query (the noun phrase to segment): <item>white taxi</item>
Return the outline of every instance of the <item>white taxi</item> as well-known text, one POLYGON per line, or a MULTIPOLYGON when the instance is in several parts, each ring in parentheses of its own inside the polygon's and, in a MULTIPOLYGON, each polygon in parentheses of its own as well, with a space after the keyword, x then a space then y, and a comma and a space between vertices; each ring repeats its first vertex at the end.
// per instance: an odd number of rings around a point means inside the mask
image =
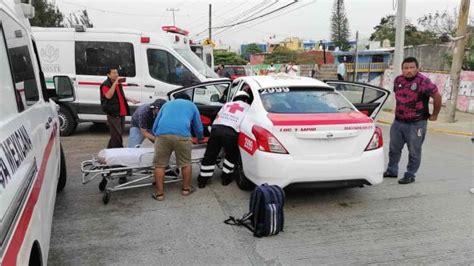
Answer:
POLYGON ((187 93, 194 101, 205 120, 213 120, 222 103, 230 99, 237 91, 244 90, 250 94, 252 102, 245 119, 242 123, 238 144, 240 149, 241 161, 236 177, 237 184, 242 189, 250 189, 255 185, 266 183, 278 185, 284 187, 291 185, 299 186, 334 187, 354 187, 381 183, 383 179, 384 162, 382 130, 374 124, 374 119, 389 95, 389 91, 366 84, 342 81, 320 81, 311 78, 276 75, 243 77, 235 80, 232 84, 225 80, 204 83, 170 92, 170 99, 177 93, 187 93), (199 95, 210 95, 207 100, 199 95))

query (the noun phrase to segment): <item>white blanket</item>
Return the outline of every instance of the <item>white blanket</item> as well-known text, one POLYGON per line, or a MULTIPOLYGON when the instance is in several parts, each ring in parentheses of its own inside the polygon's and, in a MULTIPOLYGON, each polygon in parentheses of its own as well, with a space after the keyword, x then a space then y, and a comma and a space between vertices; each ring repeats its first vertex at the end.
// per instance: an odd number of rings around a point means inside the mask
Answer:
MULTIPOLYGON (((151 167, 153 164, 154 148, 114 148, 112 149, 104 149, 99 152, 98 157, 100 163, 105 164, 109 166, 115 165, 119 165, 127 167, 151 167)), ((192 157, 191 157, 193 161, 200 161, 204 156, 206 145, 199 144, 197 145, 193 145, 192 152, 192 157)), ((176 165, 176 160, 174 152, 170 159, 170 166, 176 165)))

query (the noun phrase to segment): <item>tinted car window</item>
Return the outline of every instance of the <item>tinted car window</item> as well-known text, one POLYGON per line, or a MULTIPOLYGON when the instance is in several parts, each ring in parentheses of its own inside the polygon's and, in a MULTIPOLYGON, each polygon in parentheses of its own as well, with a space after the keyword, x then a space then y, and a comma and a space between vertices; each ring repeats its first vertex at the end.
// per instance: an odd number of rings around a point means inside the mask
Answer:
POLYGON ((178 85, 185 86, 189 86, 199 82, 199 80, 192 74, 190 70, 186 67, 177 59, 173 55, 168 52, 163 50, 153 49, 148 49, 147 54, 149 73, 152 78, 168 83, 178 85))
POLYGON ((2 14, 0 14, 0 20, 2 20, 2 25, 8 51, 9 60, 12 67, 12 73, 17 96, 18 109, 21 111, 36 103, 39 99, 40 93, 39 95, 38 85, 32 60, 32 56, 30 52, 30 42, 27 31, 15 21, 9 17, 2 14))
POLYGON ((15 103, 16 95, 9 62, 7 54, 7 51, 2 27, 0 25, 0 97, 1 101, 0 108, 0 113, 2 114, 2 118, 6 118, 18 113, 18 110, 15 103))
POLYGON ((76 72, 78 75, 82 75, 105 76, 109 68, 117 68, 120 76, 129 77, 135 77, 136 73, 134 54, 134 48, 132 43, 118 42, 100 42, 78 41, 75 44, 76 72))
POLYGON ((314 87, 296 88, 287 87, 283 88, 270 88, 260 89, 259 92, 264 108, 271 113, 328 113, 351 112, 355 110, 349 102, 345 98, 335 91, 314 87))

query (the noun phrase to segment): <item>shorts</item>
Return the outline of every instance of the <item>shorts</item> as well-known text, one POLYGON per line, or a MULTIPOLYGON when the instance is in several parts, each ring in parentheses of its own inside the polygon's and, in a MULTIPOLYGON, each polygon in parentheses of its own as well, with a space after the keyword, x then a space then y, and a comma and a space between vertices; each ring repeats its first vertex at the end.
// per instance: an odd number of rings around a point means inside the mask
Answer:
POLYGON ((162 168, 166 168, 169 164, 170 157, 173 151, 175 152, 176 160, 178 167, 183 167, 191 165, 192 142, 190 137, 185 137, 174 135, 161 135, 156 137, 155 141, 154 150, 154 156, 153 163, 155 167, 162 168))

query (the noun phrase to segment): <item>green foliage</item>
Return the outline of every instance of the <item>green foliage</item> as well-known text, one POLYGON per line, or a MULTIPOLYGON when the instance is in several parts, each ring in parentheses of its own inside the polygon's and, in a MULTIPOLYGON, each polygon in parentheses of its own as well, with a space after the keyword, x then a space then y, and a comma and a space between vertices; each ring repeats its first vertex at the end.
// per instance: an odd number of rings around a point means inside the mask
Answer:
POLYGON ((233 52, 229 52, 225 50, 214 50, 214 55, 215 65, 223 64, 224 65, 243 65, 247 64, 247 61, 240 57, 240 56, 233 52))
MULTIPOLYGON (((432 44, 436 44, 440 42, 438 37, 436 33, 427 30, 423 31, 418 30, 416 26, 408 22, 407 22, 405 26, 405 46, 411 45, 432 44)), ((372 41, 382 41, 386 39, 390 40, 391 46, 394 46, 395 42, 395 35, 396 31, 395 26, 395 15, 388 15, 383 17, 378 25, 374 27, 375 31, 371 34, 370 39, 372 41)))
POLYGON ((274 49, 272 53, 266 56, 264 62, 266 64, 275 63, 273 64, 287 63, 291 61, 296 61, 298 54, 296 51, 293 51, 285 47, 281 46, 279 46, 274 49))
POLYGON ((347 51, 350 47, 348 41, 350 32, 349 31, 348 20, 345 11, 344 0, 335 0, 334 3, 331 19, 331 23, 330 27, 331 33, 331 39, 340 50, 347 51))
POLYGON ((242 57, 247 60, 251 59, 250 58, 250 55, 258 53, 261 53, 262 51, 259 46, 255 43, 251 43, 246 46, 245 51, 243 51, 242 57))
POLYGON ((30 20, 31 26, 46 27, 62 27, 63 15, 54 5, 46 0, 34 0, 33 5, 35 9, 35 17, 30 20))
POLYGON ((425 30, 436 33, 437 35, 448 34, 454 36, 456 30, 457 20, 458 14, 455 8, 451 14, 446 10, 442 12, 438 11, 431 13, 426 14, 418 19, 418 24, 422 26, 425 30))

